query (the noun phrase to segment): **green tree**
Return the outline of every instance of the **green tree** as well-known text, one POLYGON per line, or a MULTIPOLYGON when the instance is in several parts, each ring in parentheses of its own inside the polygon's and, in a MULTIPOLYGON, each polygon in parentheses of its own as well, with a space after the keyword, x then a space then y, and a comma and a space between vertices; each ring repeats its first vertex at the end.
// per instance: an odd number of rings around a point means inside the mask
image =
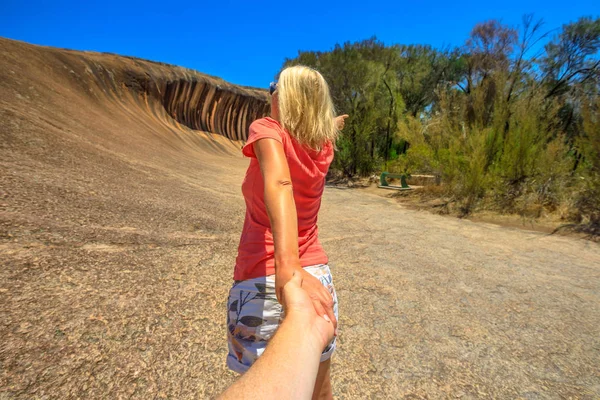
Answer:
POLYGON ((538 54, 531 54, 550 34, 542 32, 543 23, 526 14, 519 30, 492 19, 476 25, 463 46, 455 49, 437 49, 421 45, 386 45, 374 38, 353 43, 347 42, 325 52, 302 51, 296 58, 286 60, 285 65, 304 64, 320 70, 329 83, 338 112, 350 114, 344 133, 338 141, 334 167, 351 176, 371 173, 379 167, 401 171, 432 173, 442 178, 444 194, 455 201, 464 215, 482 204, 506 212, 514 212, 529 216, 539 216, 543 210, 552 211, 568 209, 563 217, 585 225, 589 231, 600 233, 600 117, 600 19, 585 17, 563 26, 538 54))

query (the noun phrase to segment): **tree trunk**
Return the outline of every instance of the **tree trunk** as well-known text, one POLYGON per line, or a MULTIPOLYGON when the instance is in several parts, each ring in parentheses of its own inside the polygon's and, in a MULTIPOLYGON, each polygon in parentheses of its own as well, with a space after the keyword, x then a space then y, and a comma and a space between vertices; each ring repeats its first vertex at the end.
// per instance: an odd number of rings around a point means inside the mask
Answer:
POLYGON ((389 152, 391 145, 391 122, 395 105, 393 93, 390 87, 383 77, 383 82, 388 90, 390 97, 390 105, 388 117, 385 142, 384 153, 384 159, 387 169, 387 164, 389 156, 389 152))

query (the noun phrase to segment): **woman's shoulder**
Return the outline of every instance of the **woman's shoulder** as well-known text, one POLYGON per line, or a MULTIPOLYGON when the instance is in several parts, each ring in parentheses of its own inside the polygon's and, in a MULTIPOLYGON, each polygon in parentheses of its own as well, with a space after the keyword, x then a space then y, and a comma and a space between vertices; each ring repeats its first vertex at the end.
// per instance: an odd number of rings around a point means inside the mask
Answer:
POLYGON ((289 135, 282 127, 280 123, 276 120, 270 117, 265 117, 256 120, 251 123, 249 130, 249 137, 270 137, 277 138, 284 143, 288 141, 289 135))
POLYGON ((281 126, 278 121, 277 121, 270 117, 264 117, 253 121, 250 126, 250 129, 269 129, 282 130, 281 126))

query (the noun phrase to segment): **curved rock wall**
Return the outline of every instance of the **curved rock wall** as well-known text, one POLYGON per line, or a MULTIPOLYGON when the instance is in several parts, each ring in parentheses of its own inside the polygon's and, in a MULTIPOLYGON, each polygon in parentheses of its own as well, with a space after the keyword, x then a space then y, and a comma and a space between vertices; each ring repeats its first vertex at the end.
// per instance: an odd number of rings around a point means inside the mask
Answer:
MULTIPOLYGON (((264 90, 233 85, 219 78, 206 75, 184 68, 149 62, 143 60, 143 71, 137 68, 130 68, 117 79, 122 79, 124 86, 134 92, 147 95, 161 104, 169 116, 179 123, 192 129, 219 134, 233 140, 246 140, 249 126, 254 120, 268 115, 270 108, 268 100, 268 92, 264 90)), ((141 62, 137 62, 137 66, 142 66, 141 62)))
MULTIPOLYGON (((269 111, 269 98, 267 90, 233 85, 220 78, 200 73, 193 70, 163 63, 107 53, 84 52, 31 45, 8 39, 0 38, 1 65, 13 71, 4 79, 10 82, 17 80, 26 71, 30 71, 32 75, 40 73, 40 67, 52 82, 62 82, 62 88, 69 88, 92 99, 100 104, 119 102, 128 109, 135 105, 152 114, 159 113, 161 117, 169 116, 178 123, 193 129, 222 135, 232 140, 246 140, 249 126, 253 120, 266 116, 269 111), (131 94, 136 99, 136 103, 131 103, 131 94), (29 63, 23 63, 22 59, 28 59, 29 63)), ((34 82, 21 82, 28 87, 35 87, 34 82)))
POLYGON ((269 105, 265 96, 256 95, 257 90, 248 90, 230 85, 226 86, 217 84, 208 80, 192 79, 187 78, 166 82, 160 85, 161 101, 167 112, 171 117, 180 123, 192 129, 206 131, 220 134, 232 140, 246 140, 249 126, 253 120, 268 115, 269 105))

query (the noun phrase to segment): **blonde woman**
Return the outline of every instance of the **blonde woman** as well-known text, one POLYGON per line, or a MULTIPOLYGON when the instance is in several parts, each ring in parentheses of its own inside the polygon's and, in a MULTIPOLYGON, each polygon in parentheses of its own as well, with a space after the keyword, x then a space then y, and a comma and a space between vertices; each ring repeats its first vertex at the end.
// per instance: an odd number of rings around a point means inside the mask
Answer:
MULTIPOLYGON (((226 361, 229 368, 239 373, 245 373, 264 351, 267 344, 277 329, 283 317, 283 310, 280 304, 283 287, 297 270, 302 276, 302 288, 307 291, 318 314, 331 323, 337 331, 337 300, 328 264, 328 258, 318 239, 317 219, 325 183, 325 178, 334 155, 334 143, 347 115, 336 117, 328 86, 321 74, 309 67, 295 66, 282 70, 278 84, 271 84, 271 116, 254 121, 250 127, 248 140, 243 149, 243 154, 251 159, 241 188, 246 204, 246 215, 239 246, 234 275, 234 283, 229 293, 227 322, 229 353, 226 361)), ((330 379, 330 358, 336 346, 335 337, 322 351, 321 362, 314 387, 313 398, 332 399, 330 379)))

